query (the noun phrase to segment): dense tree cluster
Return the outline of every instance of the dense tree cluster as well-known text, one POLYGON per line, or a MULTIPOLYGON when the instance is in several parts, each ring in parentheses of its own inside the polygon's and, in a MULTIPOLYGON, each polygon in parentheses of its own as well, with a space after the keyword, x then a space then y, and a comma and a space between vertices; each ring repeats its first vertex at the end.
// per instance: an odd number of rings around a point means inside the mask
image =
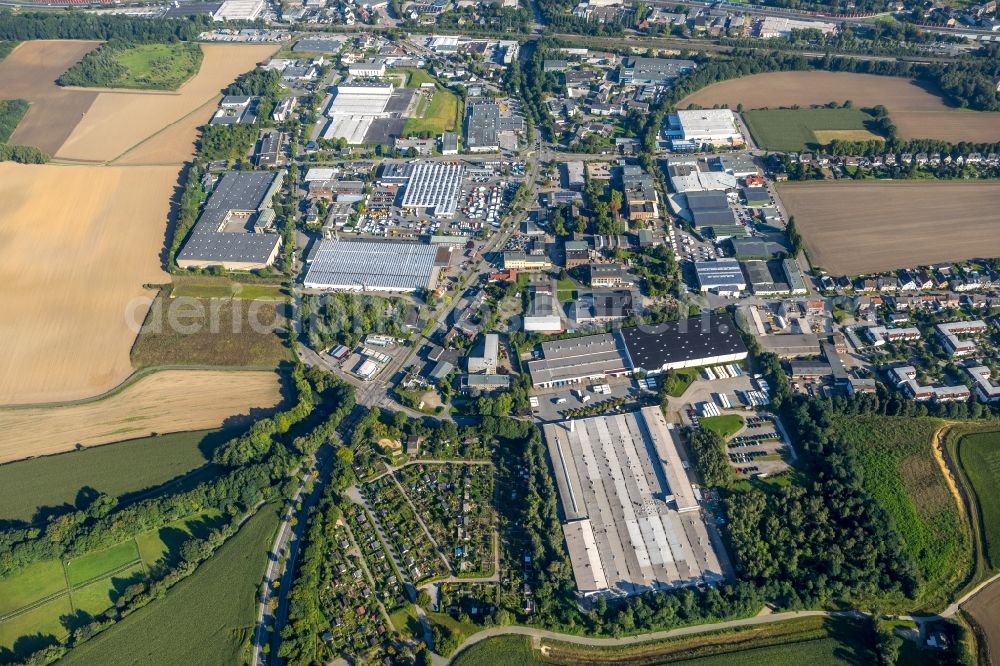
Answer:
POLYGON ((694 460, 704 482, 710 486, 727 486, 733 480, 733 472, 727 456, 725 440, 718 433, 704 429, 691 431, 687 439, 688 448, 694 456, 694 460))
POLYGON ((300 308, 299 316, 305 327, 310 346, 316 349, 324 349, 337 344, 353 347, 367 334, 373 333, 399 337, 408 337, 404 323, 406 304, 402 299, 381 297, 368 294, 332 293, 319 296, 304 295, 300 308))
POLYGON ((161 42, 196 39, 199 33, 211 27, 213 21, 206 15, 197 15, 182 19, 150 18, 119 15, 87 13, 73 10, 65 11, 26 12, 3 9, 0 13, 0 40, 67 39, 96 39, 101 40, 126 39, 138 42, 161 42))

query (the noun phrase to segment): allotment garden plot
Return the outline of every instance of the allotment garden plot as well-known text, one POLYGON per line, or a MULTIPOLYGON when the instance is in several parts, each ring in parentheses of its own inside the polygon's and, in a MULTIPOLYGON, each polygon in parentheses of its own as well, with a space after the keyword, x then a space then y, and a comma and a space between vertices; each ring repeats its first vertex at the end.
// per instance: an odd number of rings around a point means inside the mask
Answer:
POLYGON ((854 275, 1000 255, 1000 235, 997 231, 996 212, 1000 207, 1000 188, 995 182, 810 182, 779 185, 780 198, 804 239, 811 263, 835 275, 854 275))

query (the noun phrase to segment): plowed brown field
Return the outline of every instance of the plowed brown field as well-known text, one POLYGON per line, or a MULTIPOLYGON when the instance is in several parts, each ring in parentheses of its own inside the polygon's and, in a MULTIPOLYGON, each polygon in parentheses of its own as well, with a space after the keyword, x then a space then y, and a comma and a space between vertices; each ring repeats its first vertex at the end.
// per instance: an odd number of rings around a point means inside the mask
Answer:
POLYGON ((725 104, 734 109, 741 103, 747 109, 803 106, 851 100, 856 107, 869 107, 881 104, 887 108, 900 136, 904 138, 933 138, 957 143, 961 141, 986 142, 1000 142, 1000 113, 975 112, 948 107, 942 98, 909 79, 876 75, 818 71, 797 71, 759 74, 714 84, 692 94, 680 102, 678 108, 685 108, 690 104, 708 107, 725 104))
POLYGON ((235 372, 190 370, 171 370, 151 374, 108 398, 67 406, 0 409, 0 463, 71 450, 78 444, 91 446, 160 433, 217 428, 231 417, 250 414, 251 410, 270 409, 280 402, 280 378, 276 373, 260 371, 235 372))
POLYGON ((141 324, 149 305, 138 299, 155 295, 141 285, 170 281, 160 262, 172 192, 177 178, 177 167, 130 167, 23 165, 0 162, 0 308, 7 316, 0 317, 0 405, 72 400, 103 393, 123 381, 133 371, 128 354, 138 329, 129 327, 127 316, 141 324))
POLYGON ((68 137, 98 96, 98 92, 66 90, 55 83, 57 78, 100 43, 95 41, 39 40, 22 43, 0 63, 0 99, 25 99, 32 104, 10 139, 11 144, 34 146, 53 155, 68 137))
POLYGON ((812 264, 836 275, 856 275, 965 259, 1000 256, 1000 225, 995 214, 1000 207, 1000 184, 993 182, 923 182, 822 182, 781 184, 779 196, 804 239, 812 264))
POLYGON ((250 70, 277 50, 277 45, 203 44, 204 59, 199 73, 174 93, 114 92, 101 92, 89 110, 56 154, 59 159, 98 161, 113 160, 135 147, 128 157, 129 163, 183 163, 193 154, 194 128, 208 121, 214 110, 208 103, 217 98, 221 90, 242 73, 250 70), (169 134, 166 144, 155 134, 169 134), (174 134, 174 122, 179 127, 174 134))

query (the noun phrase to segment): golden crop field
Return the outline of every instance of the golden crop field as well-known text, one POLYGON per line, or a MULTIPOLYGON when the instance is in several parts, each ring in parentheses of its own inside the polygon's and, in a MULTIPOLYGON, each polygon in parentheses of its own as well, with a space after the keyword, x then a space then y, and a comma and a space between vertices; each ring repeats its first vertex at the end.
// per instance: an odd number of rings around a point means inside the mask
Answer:
POLYGON ((715 105, 727 105, 734 110, 740 103, 746 109, 804 106, 851 100, 856 108, 885 105, 901 137, 939 139, 955 143, 963 141, 984 142, 1000 142, 1000 113, 975 112, 948 107, 940 96, 909 79, 879 75, 818 71, 792 71, 759 74, 713 84, 688 96, 678 104, 678 108, 686 108, 690 103, 709 108, 715 105))
POLYGON ((141 325, 151 299, 156 292, 142 288, 144 284, 160 284, 170 281, 160 262, 172 192, 177 178, 177 167, 130 167, 23 165, 0 162, 0 285, 0 311, 10 314, 0 319, 0 337, 4 348, 0 358, 0 405, 72 400, 93 396, 115 387, 133 371, 128 355, 138 329, 129 326, 128 316, 141 325))
POLYGON ((54 454, 74 449, 78 445, 91 446, 160 433, 217 428, 235 416, 247 415, 253 410, 274 408, 281 401, 280 376, 273 371, 167 370, 144 377, 112 396, 84 403, 50 407, 0 408, 0 463, 36 456, 54 454))
POLYGON ((855 275, 974 258, 1000 256, 1000 235, 997 231, 996 211, 1000 208, 1000 185, 990 181, 970 182, 856 182, 796 182, 779 185, 779 195, 789 214, 795 217, 796 227, 804 239, 812 264, 836 275, 855 275))
POLYGON ((57 85, 55 79, 99 45, 97 41, 37 40, 22 43, 0 63, 0 97, 7 99, 21 98, 30 102, 31 106, 10 139, 11 144, 34 146, 53 155, 67 138, 98 96, 98 92, 90 91, 68 90, 57 85))
POLYGON ((277 50, 276 45, 203 44, 204 60, 197 75, 174 92, 102 91, 66 141, 55 154, 60 159, 91 161, 111 161, 136 147, 128 156, 128 163, 182 163, 193 154, 194 129, 211 119, 214 108, 208 103, 218 98, 220 91, 242 73, 250 70, 277 50), (171 132, 175 123, 179 124, 181 137, 172 134, 173 142, 166 146, 154 136, 161 132, 171 132))

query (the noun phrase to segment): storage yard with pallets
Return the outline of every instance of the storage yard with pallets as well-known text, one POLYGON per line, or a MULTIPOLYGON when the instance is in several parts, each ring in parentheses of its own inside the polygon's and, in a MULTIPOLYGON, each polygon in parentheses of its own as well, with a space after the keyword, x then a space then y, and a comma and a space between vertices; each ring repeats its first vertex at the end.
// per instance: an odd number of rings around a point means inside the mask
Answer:
POLYGON ((991 182, 864 182, 783 184, 779 188, 780 197, 803 237, 812 265, 836 275, 855 275, 945 262, 1000 255, 1000 236, 995 229, 995 212, 1000 206, 1000 187, 991 182))
POLYGON ((900 136, 907 139, 930 138, 953 142, 1000 142, 1000 113, 975 112, 949 107, 943 98, 909 79, 879 75, 816 71, 790 71, 759 74, 713 84, 687 97, 677 105, 683 109, 693 104, 706 108, 724 104, 735 110, 740 103, 746 109, 772 108, 840 103, 850 100, 857 109, 882 105, 887 108, 900 136))

